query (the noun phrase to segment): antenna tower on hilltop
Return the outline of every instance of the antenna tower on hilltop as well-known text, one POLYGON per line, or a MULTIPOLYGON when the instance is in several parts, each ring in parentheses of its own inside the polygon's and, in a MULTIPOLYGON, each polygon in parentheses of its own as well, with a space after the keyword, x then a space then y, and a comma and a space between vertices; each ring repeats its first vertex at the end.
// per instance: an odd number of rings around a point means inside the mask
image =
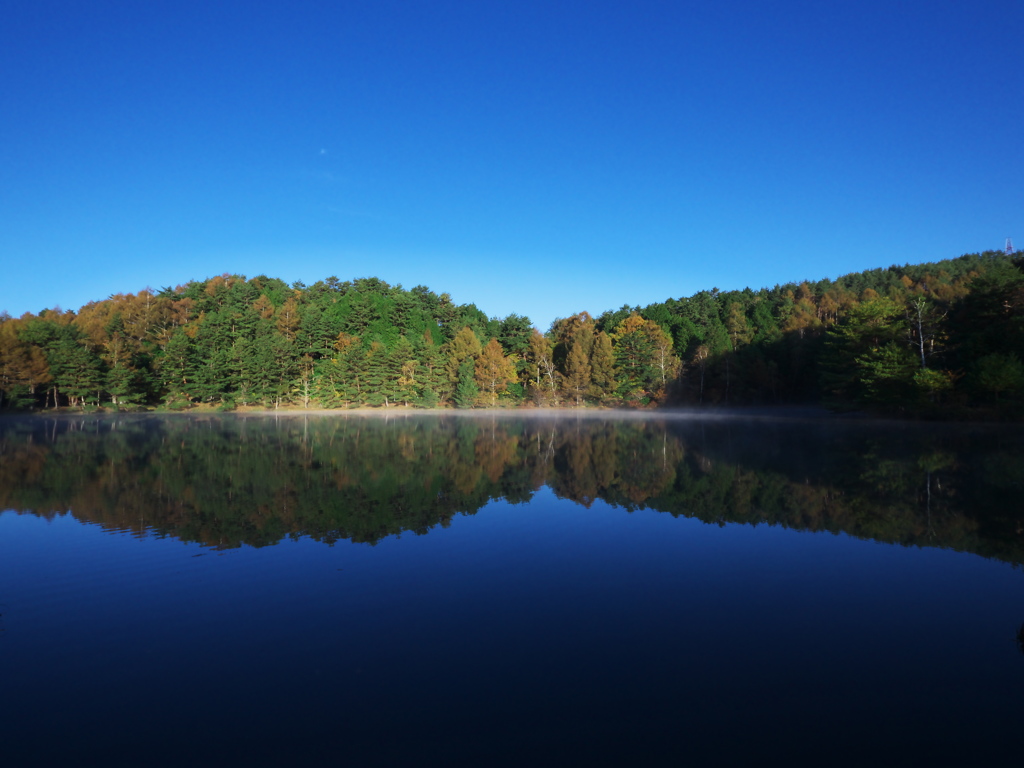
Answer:
POLYGON ((1014 250, 1011 238, 1007 237, 1006 240, 1005 251, 1006 255, 1012 255, 1014 252, 1014 250))

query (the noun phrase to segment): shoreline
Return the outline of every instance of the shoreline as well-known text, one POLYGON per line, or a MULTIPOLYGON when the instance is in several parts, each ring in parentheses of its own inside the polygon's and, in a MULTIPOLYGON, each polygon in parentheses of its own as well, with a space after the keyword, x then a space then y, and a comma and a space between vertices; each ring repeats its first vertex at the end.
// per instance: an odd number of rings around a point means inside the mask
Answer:
POLYGON ((778 406, 694 407, 671 407, 638 409, 597 406, 583 407, 523 407, 463 409, 449 408, 427 409, 403 406, 336 409, 288 407, 280 408, 244 407, 226 410, 210 406, 177 410, 144 409, 122 410, 99 409, 91 411, 67 408, 41 411, 0 412, 0 419, 11 418, 70 420, 119 417, 136 418, 165 417, 199 419, 218 418, 289 419, 314 417, 319 418, 407 419, 432 418, 478 419, 482 418, 553 419, 573 419, 578 420, 609 419, 632 421, 740 421, 806 423, 842 425, 946 426, 1013 427, 1017 422, 978 419, 964 420, 925 420, 892 416, 861 411, 837 413, 816 405, 782 405, 778 406))

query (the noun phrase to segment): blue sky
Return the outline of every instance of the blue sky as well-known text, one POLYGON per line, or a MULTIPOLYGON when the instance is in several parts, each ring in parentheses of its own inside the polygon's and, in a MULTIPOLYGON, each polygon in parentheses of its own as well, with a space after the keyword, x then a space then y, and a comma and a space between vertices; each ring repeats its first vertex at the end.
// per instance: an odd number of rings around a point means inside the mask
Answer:
POLYGON ((57 305, 68 310, 115 293, 167 286, 229 272, 305 281, 373 276, 410 288, 421 283, 492 315, 525 314, 544 330, 555 317, 665 300, 709 288, 759 287, 995 248, 1014 235, 1024 246, 1024 62, 1024 2, 1001 2, 772 2, 486 2, 284 2, 3 0, 0 37, 0 309, 15 315, 57 305))

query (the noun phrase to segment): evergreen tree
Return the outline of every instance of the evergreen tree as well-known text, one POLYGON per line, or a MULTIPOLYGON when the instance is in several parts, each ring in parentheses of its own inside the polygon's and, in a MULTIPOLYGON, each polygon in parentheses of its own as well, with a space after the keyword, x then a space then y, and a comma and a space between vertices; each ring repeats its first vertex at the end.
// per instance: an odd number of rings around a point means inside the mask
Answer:
POLYGON ((652 336, 647 327, 648 322, 637 314, 632 314, 623 321, 614 332, 615 348, 615 369, 617 373, 616 393, 625 401, 640 399, 646 397, 648 388, 656 376, 655 359, 655 350, 652 336))
POLYGON ((982 392, 992 396, 993 402, 998 403, 1001 396, 1008 395, 1015 398, 1024 398, 1024 365, 1017 354, 994 352, 979 358, 973 367, 972 376, 974 385, 982 392))
POLYGON ((465 409, 473 407, 479 394, 479 390, 476 384, 474 376, 474 362, 472 358, 467 357, 462 363, 458 369, 455 389, 453 399, 457 407, 465 409))
POLYGON ((422 407, 433 407, 441 401, 441 393, 449 391, 446 369, 446 360, 440 346, 436 344, 431 332, 428 328, 424 333, 420 346, 417 352, 418 370, 416 375, 420 388, 421 395, 419 403, 422 407))
POLYGON ((417 373, 418 363, 415 357, 415 350, 413 344, 403 335, 399 339, 396 345, 389 353, 389 367, 390 375, 393 379, 392 400, 402 402, 407 405, 418 398, 418 390, 417 373))
POLYGON ((590 389, 588 394, 599 402, 612 395, 615 389, 614 353, 611 337, 602 330, 595 337, 590 360, 590 389))
POLYGON ((168 402, 190 401, 193 396, 191 385, 195 365, 191 340, 182 327, 178 327, 173 331, 156 362, 158 383, 168 402))
POLYGON ((902 386, 896 387, 894 382, 914 375, 903 370, 904 357, 899 350, 907 334, 901 324, 903 313, 900 306, 889 298, 874 298, 861 303, 843 321, 829 330, 822 362, 822 380, 824 388, 840 401, 865 404, 880 396, 890 400, 902 386))

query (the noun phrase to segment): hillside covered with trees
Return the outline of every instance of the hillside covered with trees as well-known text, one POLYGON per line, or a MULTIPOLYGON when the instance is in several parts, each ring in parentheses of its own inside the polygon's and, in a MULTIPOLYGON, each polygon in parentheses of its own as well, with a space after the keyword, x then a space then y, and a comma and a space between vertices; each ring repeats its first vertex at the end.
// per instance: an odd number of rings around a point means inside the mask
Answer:
POLYGON ((623 307, 595 318, 584 312, 558 320, 543 334, 525 317, 489 318, 473 304, 461 305, 420 285, 408 291, 372 277, 344 282, 332 277, 309 286, 261 276, 224 275, 158 291, 118 294, 73 311, 48 310, 15 318, 0 314, 0 409, 82 408, 290 406, 328 408, 413 406, 428 408, 527 405, 570 406, 753 405, 821 403, 837 409, 867 409, 930 416, 1016 416, 1024 412, 1024 261, 999 252, 986 252, 933 263, 878 269, 815 282, 725 292, 714 289, 644 307, 623 307))

